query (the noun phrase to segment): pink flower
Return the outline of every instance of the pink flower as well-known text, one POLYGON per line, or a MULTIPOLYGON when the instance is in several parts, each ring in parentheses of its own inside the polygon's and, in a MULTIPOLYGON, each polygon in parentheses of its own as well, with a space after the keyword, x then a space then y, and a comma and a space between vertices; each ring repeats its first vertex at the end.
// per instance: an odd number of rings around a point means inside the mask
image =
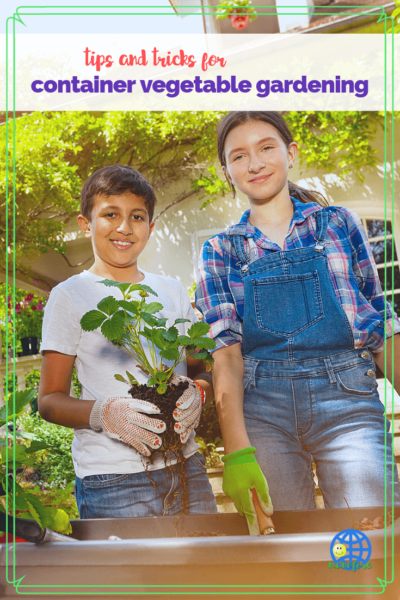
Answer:
POLYGON ((43 302, 41 300, 38 302, 37 309, 39 310, 43 310, 43 302))
POLYGON ((26 303, 27 302, 31 302, 34 297, 35 296, 31 293, 29 294, 27 294, 25 298, 26 303))

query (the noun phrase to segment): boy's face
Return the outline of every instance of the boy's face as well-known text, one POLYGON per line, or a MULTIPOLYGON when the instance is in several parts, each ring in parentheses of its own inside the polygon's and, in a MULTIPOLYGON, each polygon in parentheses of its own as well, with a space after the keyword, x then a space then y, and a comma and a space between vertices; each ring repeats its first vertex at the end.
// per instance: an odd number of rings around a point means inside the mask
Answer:
POLYGON ((137 196, 128 191, 118 196, 109 196, 99 195, 95 196, 90 220, 80 214, 78 222, 85 236, 91 239, 95 258, 95 264, 100 267, 123 269, 136 266, 137 258, 143 250, 149 238, 154 227, 154 223, 149 223, 149 215, 142 197, 137 196))

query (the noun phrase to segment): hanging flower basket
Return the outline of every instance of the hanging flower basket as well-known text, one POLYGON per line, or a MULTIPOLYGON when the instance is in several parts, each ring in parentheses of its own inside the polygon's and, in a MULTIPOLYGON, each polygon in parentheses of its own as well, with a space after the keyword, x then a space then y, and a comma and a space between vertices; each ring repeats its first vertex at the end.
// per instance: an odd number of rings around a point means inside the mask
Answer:
POLYGON ((257 18, 256 12, 252 6, 251 0, 225 0, 218 5, 216 13, 217 19, 229 18, 234 28, 238 30, 246 28, 250 22, 257 18))

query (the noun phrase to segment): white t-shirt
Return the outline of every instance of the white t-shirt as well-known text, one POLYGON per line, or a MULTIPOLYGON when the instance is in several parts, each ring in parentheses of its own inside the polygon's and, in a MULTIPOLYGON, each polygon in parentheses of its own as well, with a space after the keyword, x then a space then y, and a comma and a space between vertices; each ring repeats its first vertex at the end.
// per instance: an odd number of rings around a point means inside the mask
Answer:
MULTIPOLYGON (((100 329, 88 332, 82 330, 80 320, 85 313, 96 308, 99 301, 108 296, 113 296, 118 300, 122 299, 122 293, 118 288, 105 286, 98 282, 104 279, 88 271, 83 271, 56 286, 52 291, 44 311, 41 351, 52 350, 63 354, 76 356, 75 364, 78 379, 82 385, 81 400, 94 400, 116 396, 130 397, 128 393, 129 385, 115 379, 114 374, 121 374, 126 378, 127 369, 140 383, 146 383, 147 377, 135 365, 135 361, 124 348, 118 348, 102 335, 100 329)), ((75 435, 72 444, 72 455, 75 471, 78 477, 82 478, 89 475, 115 473, 121 474, 143 472, 148 460, 127 444, 110 438, 105 432, 96 432, 87 427, 74 430, 75 435)), ((154 290, 159 297, 150 296, 147 300, 160 302, 165 308, 155 315, 168 318, 167 327, 172 326, 176 318, 186 318, 191 322, 177 325, 179 334, 183 335, 197 318, 192 308, 187 292, 181 283, 169 277, 146 273, 141 269, 145 277, 141 282, 154 290)), ((182 450, 186 458, 194 454, 199 446, 194 440, 193 431, 182 450)), ((148 465, 149 471, 166 467, 163 458, 158 456, 152 465, 148 465)), ((179 375, 188 374, 185 360, 174 369, 179 375)), ((146 340, 142 337, 142 344, 148 355, 146 340)), ((163 361, 168 365, 172 365, 172 361, 163 361)), ((173 464, 177 460, 172 460, 167 464, 173 464)))

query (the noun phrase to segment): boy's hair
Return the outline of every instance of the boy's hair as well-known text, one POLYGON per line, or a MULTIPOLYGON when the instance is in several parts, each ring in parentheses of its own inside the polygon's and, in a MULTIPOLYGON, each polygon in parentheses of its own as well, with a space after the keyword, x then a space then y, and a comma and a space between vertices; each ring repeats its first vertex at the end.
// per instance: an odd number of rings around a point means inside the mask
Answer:
POLYGON ((94 196, 101 195, 109 196, 113 195, 118 196, 128 191, 137 196, 142 197, 149 215, 149 221, 152 222, 154 212, 154 208, 157 201, 153 188, 144 176, 138 171, 126 165, 115 164, 101 168, 93 173, 85 182, 81 191, 81 214, 90 220, 93 206, 94 196))

